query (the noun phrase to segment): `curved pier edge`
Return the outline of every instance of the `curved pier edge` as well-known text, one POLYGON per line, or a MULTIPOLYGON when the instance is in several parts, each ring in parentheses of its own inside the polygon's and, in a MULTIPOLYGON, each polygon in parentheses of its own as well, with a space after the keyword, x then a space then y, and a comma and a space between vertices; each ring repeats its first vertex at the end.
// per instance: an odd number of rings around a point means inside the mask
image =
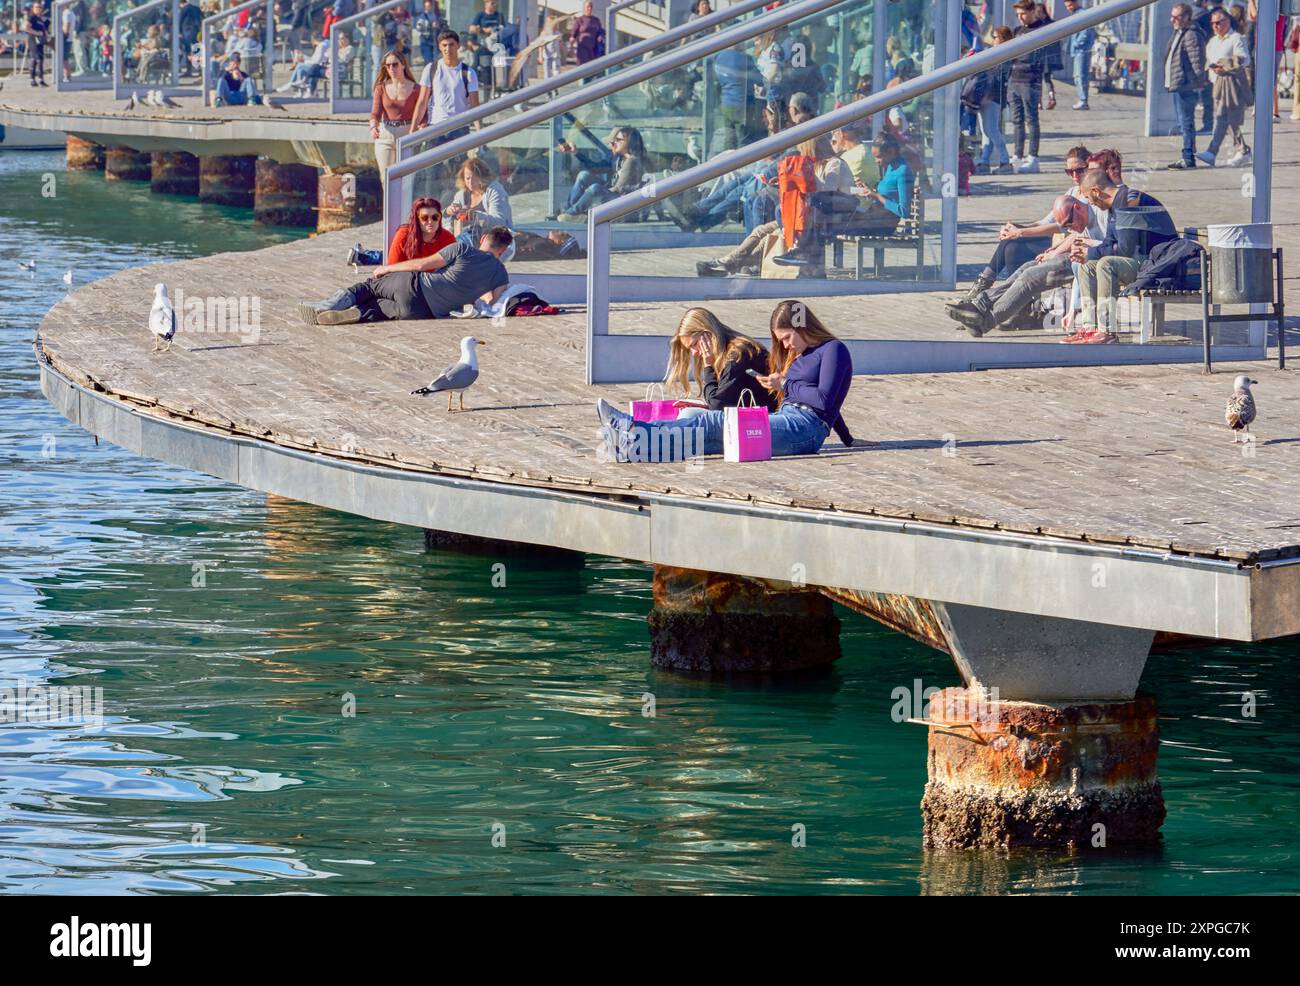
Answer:
POLYGON ((439 473, 398 462, 388 465, 278 444, 129 402, 129 395, 115 395, 77 383, 50 362, 38 347, 42 392, 65 417, 94 434, 131 451, 257 490, 388 522, 686 568, 869 593, 885 593, 1046 617, 1220 639, 1251 640, 1300 632, 1300 611, 1272 604, 1300 590, 1300 564, 1249 566, 1221 559, 822 510, 775 508, 739 501, 537 485, 513 476, 509 481, 439 473), (1105 567, 1108 591, 1099 593, 1094 584, 1098 564, 1105 567))

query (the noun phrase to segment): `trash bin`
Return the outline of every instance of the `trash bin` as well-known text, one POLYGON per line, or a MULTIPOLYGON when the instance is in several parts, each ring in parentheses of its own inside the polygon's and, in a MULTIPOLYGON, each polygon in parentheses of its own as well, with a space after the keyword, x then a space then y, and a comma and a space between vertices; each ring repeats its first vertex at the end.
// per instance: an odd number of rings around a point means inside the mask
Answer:
POLYGON ((1224 224, 1207 226, 1212 266, 1212 304, 1242 304, 1254 302, 1269 302, 1272 298, 1271 224, 1224 224))

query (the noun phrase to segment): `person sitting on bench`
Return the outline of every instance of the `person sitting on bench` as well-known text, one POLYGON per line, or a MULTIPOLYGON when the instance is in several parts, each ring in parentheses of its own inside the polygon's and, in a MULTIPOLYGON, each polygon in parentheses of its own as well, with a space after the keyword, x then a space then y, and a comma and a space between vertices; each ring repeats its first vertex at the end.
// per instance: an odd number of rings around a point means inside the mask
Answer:
POLYGON ((972 336, 980 337, 995 327, 1008 325, 1027 311, 1035 299, 1045 291, 1064 286, 1074 278, 1074 271, 1070 253, 1077 242, 1076 235, 1086 232, 1090 219, 1089 207, 1070 193, 1059 195, 1054 204, 1052 214, 1054 222, 1075 235, 1067 235, 1059 244, 1018 268, 1014 274, 988 290, 980 292, 970 299, 947 307, 949 316, 963 325, 972 336))
POLYGON ((458 241, 431 256, 378 267, 374 277, 339 291, 325 301, 299 304, 299 313, 308 324, 332 325, 402 319, 445 318, 479 299, 492 304, 510 283, 503 261, 513 244, 512 233, 504 227, 496 226, 483 235, 477 248, 458 241))
POLYGON ((874 190, 857 180, 849 193, 821 189, 809 196, 810 218, 794 246, 783 255, 773 259, 776 264, 791 266, 820 266, 824 261, 825 245, 837 228, 868 231, 877 234, 888 234, 896 228, 899 221, 908 215, 915 185, 915 174, 902 155, 899 141, 890 135, 881 133, 873 141, 872 154, 880 174, 880 180, 874 190))

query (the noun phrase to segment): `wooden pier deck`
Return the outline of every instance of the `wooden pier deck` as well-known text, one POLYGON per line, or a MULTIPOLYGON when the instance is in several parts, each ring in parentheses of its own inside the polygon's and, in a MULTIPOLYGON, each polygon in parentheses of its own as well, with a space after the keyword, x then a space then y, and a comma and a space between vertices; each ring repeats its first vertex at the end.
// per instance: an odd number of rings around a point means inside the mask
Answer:
MULTIPOLYGON (((1300 378, 1264 365, 1224 365, 1208 378, 1195 366, 1008 370, 977 373, 856 377, 844 413, 856 433, 881 444, 851 451, 832 444, 818 457, 740 465, 709 458, 701 467, 602 464, 597 457, 596 396, 624 402, 641 394, 641 387, 588 388, 582 384, 584 313, 532 319, 423 321, 344 327, 305 326, 291 313, 294 301, 327 294, 353 276, 340 260, 352 236, 345 232, 243 254, 130 269, 75 292, 52 309, 41 328, 37 351, 59 374, 155 413, 171 414, 258 439, 439 473, 610 494, 651 492, 908 519, 1157 549, 1247 562, 1300 553, 1300 378), (256 342, 221 333, 180 333, 171 354, 152 354, 146 324, 153 284, 160 279, 187 297, 225 297, 233 290, 260 298, 262 324, 256 342), (440 401, 408 396, 456 356, 458 338, 470 332, 485 340, 481 378, 468 395, 468 413, 448 415, 440 401), (1254 373, 1261 412, 1254 455, 1245 457, 1222 423, 1223 403, 1235 372, 1254 373)), ((831 307, 824 312, 832 329, 853 337, 887 331, 870 315, 874 298, 852 299, 862 318, 849 323, 831 307)), ((619 310, 669 332, 686 305, 622 305, 619 310)), ((916 312, 940 305, 936 297, 914 298, 916 312)))

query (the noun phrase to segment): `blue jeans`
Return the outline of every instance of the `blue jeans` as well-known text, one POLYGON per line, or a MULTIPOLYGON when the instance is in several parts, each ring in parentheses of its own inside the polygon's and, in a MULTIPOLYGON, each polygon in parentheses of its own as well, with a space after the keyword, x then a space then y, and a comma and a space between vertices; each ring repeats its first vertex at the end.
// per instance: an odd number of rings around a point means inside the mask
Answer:
POLYGON ((1090 77, 1091 51, 1078 53, 1072 56, 1074 81, 1078 94, 1078 99, 1083 105, 1088 106, 1090 77))
POLYGON ((725 220, 732 208, 742 200, 742 193, 749 176, 742 170, 723 177, 712 191, 700 199, 693 208, 695 223, 704 230, 725 220))
POLYGON ((421 41, 420 46, 422 61, 426 64, 433 62, 437 56, 436 48, 433 42, 429 42, 421 41))
POLYGON ((568 198, 564 211, 568 213, 580 213, 585 212, 593 205, 605 200, 609 193, 601 177, 583 169, 577 176, 568 198))
POLYGON ((245 76, 238 90, 231 90, 224 76, 218 82, 216 97, 225 105, 234 106, 260 103, 260 98, 256 91, 256 86, 251 76, 245 76))
MULTIPOLYGON (((684 449, 688 457, 723 453, 724 410, 699 412, 685 421, 637 422, 625 413, 619 412, 617 423, 625 437, 623 446, 629 461, 676 461, 683 457, 673 452, 684 449)), ((801 406, 786 403, 776 412, 768 416, 773 457, 808 454, 819 452, 831 429, 817 414, 801 406)))
POLYGON ((1199 90, 1181 90, 1173 93, 1182 137, 1182 160, 1190 166, 1195 166, 1195 139, 1196 131, 1195 112, 1200 100, 1199 90))
POLYGON ((1001 132, 1001 103, 989 101, 982 106, 980 112, 981 128, 983 132, 983 138, 979 163, 989 165, 996 150, 997 164, 1004 165, 1010 163, 1006 144, 1001 132))

